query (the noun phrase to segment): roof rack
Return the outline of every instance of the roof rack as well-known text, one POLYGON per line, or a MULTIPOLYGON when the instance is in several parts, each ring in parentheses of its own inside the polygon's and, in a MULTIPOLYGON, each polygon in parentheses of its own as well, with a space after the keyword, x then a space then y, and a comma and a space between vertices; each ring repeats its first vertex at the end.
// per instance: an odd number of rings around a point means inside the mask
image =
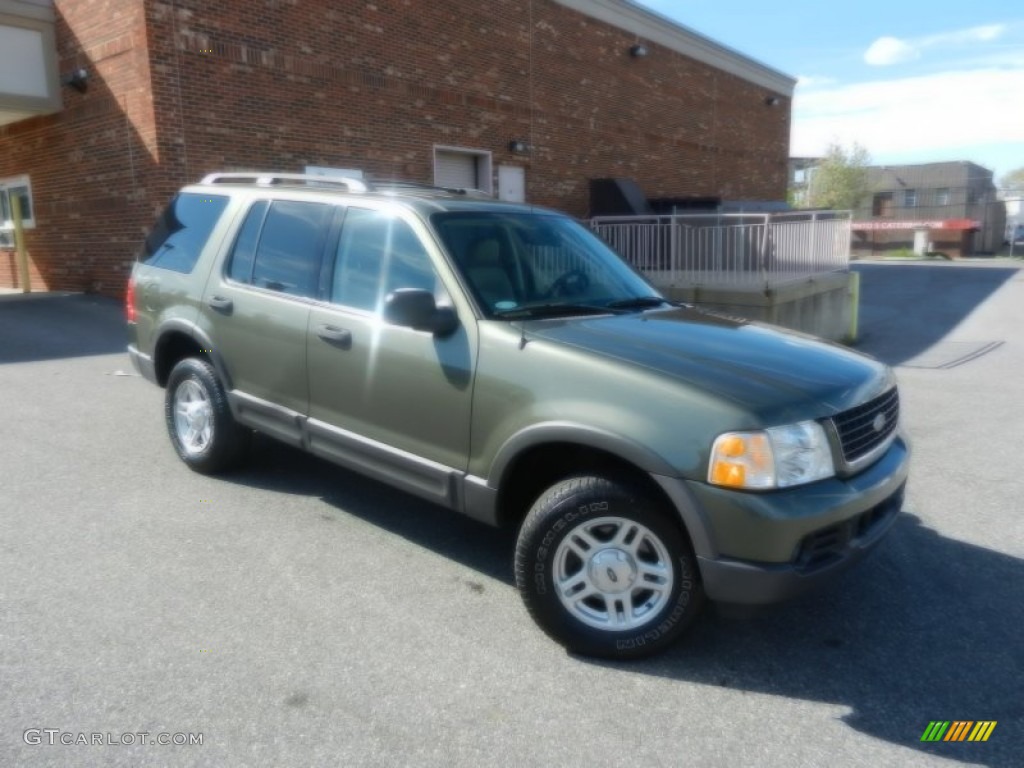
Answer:
POLYGON ((491 195, 478 189, 449 187, 434 185, 427 183, 405 180, 378 180, 374 179, 369 181, 373 191, 399 193, 405 191, 412 193, 419 192, 441 192, 455 196, 463 196, 471 198, 481 198, 492 199, 491 195))
POLYGON ((306 174, 300 174, 265 172, 210 173, 201 180, 201 184, 228 184, 232 183, 245 184, 254 184, 258 186, 283 186, 288 185, 297 186, 301 184, 321 186, 344 186, 349 192, 358 193, 364 193, 368 191, 368 187, 362 180, 350 177, 340 176, 317 176, 306 174))

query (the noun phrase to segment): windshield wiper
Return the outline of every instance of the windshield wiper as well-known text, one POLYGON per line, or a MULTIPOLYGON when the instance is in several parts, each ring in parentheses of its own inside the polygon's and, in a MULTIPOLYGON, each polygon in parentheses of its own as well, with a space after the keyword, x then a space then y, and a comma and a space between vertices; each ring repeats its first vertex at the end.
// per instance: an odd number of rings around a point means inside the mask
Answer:
POLYGON ((589 314, 621 314, 625 310, 612 307, 583 304, 557 304, 551 303, 538 305, 515 307, 515 308, 495 310, 492 316, 500 318, 525 318, 539 316, 576 315, 589 314))
POLYGON ((652 308, 673 303, 663 298, 654 296, 643 296, 617 300, 613 301, 606 305, 609 309, 639 309, 652 308))

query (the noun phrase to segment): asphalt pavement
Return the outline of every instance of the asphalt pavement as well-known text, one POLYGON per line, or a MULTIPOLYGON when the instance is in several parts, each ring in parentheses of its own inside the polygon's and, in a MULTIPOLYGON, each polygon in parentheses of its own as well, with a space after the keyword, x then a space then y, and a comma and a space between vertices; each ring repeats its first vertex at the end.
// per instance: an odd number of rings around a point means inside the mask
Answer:
POLYGON ((905 512, 879 551, 824 592, 741 619, 709 611, 685 639, 665 655, 637 663, 596 662, 566 654, 532 624, 512 584, 513 538, 269 441, 259 440, 247 469, 219 479, 195 475, 178 462, 164 432, 161 391, 132 374, 118 302, 79 294, 0 297, 0 766, 854 766, 1019 765, 1024 739, 1024 461, 1024 274, 1017 264, 862 264, 861 349, 898 366, 905 421, 915 452, 905 512), (921 742, 922 733, 932 720, 997 721, 987 743, 921 742))

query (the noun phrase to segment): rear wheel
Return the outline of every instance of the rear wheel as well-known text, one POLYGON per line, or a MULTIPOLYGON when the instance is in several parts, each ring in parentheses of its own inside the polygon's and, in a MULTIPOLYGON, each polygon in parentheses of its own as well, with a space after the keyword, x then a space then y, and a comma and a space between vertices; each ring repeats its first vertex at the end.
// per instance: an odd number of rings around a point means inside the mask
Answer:
POLYGON ((675 641, 695 619, 704 600, 694 556, 683 532, 659 505, 629 484, 598 477, 575 477, 556 484, 538 499, 521 527, 516 554, 516 583, 531 615, 548 635, 574 652, 608 658, 639 658, 659 652, 675 641))
POLYGON ((181 459, 193 470, 206 474, 212 474, 230 469, 240 463, 247 449, 250 433, 235 422, 230 410, 225 392, 213 367, 207 361, 197 358, 186 358, 177 363, 168 377, 165 399, 165 420, 172 444, 181 459))

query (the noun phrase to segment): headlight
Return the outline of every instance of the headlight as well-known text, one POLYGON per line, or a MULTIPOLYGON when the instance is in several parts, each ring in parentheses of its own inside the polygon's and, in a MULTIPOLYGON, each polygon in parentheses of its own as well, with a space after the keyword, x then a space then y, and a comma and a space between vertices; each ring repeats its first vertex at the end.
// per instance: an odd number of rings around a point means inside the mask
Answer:
POLYGON ((795 486, 834 476, 835 472, 831 449, 822 426, 813 420, 754 432, 734 432, 723 434, 716 439, 712 449, 707 482, 720 486, 748 489, 768 489, 795 486))

